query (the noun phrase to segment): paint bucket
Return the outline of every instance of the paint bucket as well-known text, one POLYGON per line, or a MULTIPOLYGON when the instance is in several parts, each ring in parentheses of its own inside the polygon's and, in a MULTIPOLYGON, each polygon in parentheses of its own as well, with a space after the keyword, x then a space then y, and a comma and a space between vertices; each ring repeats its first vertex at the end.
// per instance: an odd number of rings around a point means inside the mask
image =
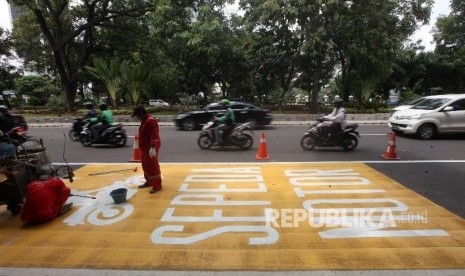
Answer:
POLYGON ((115 204, 123 203, 126 202, 127 193, 127 189, 125 188, 118 188, 120 189, 116 189, 110 192, 110 195, 113 199, 115 204))

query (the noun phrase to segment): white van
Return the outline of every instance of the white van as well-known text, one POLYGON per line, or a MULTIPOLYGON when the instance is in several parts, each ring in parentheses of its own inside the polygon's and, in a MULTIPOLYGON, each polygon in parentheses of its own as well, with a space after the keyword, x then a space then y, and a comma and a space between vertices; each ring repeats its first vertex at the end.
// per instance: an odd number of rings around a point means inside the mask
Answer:
POLYGON ((394 132, 398 133, 415 134, 418 138, 427 140, 434 138, 437 134, 446 133, 465 133, 465 94, 449 94, 443 95, 428 96, 408 109, 398 111, 392 114, 389 120, 388 125, 394 132))
POLYGON ((169 103, 162 101, 164 100, 158 99, 150 99, 149 101, 149 105, 152 106, 158 107, 165 106, 170 106, 169 103))

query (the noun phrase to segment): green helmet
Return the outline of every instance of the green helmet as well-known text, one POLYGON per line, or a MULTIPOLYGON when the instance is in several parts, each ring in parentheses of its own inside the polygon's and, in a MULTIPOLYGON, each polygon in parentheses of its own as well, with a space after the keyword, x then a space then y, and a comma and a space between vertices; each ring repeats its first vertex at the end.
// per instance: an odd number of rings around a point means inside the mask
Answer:
POLYGON ((220 102, 222 105, 229 106, 230 102, 228 99, 222 99, 220 102))

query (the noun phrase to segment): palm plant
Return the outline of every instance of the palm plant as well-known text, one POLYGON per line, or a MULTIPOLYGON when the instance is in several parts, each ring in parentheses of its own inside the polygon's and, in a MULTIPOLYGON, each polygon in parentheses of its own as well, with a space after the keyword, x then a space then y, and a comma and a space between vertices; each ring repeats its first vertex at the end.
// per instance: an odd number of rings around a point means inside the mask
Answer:
POLYGON ((108 64, 104 59, 98 58, 93 59, 94 67, 85 66, 85 67, 88 72, 96 78, 102 81, 105 85, 107 89, 111 99, 113 108, 116 108, 116 100, 117 94, 121 79, 120 76, 120 67, 121 63, 119 59, 112 59, 108 64))
POLYGON ((123 80, 125 84, 128 89, 128 97, 132 102, 135 106, 139 103, 143 89, 144 89, 150 78, 151 74, 147 67, 141 64, 136 65, 132 64, 128 61, 123 61, 121 65, 121 75, 123 80))

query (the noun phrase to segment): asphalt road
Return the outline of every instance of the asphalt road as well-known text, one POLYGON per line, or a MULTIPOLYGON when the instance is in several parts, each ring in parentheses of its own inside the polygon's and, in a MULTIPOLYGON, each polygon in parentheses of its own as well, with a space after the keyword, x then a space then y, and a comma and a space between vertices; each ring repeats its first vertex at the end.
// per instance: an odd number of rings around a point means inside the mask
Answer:
MULTIPOLYGON (((385 160, 379 156, 386 151, 391 132, 386 125, 360 125, 359 130, 362 137, 357 149, 352 152, 346 152, 340 148, 318 148, 313 151, 303 151, 300 146, 300 140, 307 127, 298 126, 275 125, 254 131, 255 137, 255 143, 251 150, 247 151, 226 148, 209 150, 201 150, 197 145, 198 131, 189 132, 177 130, 173 127, 161 127, 160 131, 162 142, 162 147, 159 158, 161 163, 234 162, 363 162, 407 187, 426 197, 465 219, 465 203, 462 198, 465 193, 465 187, 462 183, 465 178, 465 136, 448 136, 429 141, 422 141, 409 137, 396 136, 396 151, 401 160, 385 160), (268 153, 271 158, 266 161, 257 161, 256 156, 262 131, 265 133, 268 153)), ((52 163, 63 163, 65 158, 67 162, 77 165, 84 163, 126 163, 131 159, 133 150, 133 136, 137 133, 138 127, 125 127, 129 137, 127 145, 121 148, 116 148, 106 145, 95 145, 88 148, 84 147, 78 142, 71 141, 67 136, 69 128, 61 127, 31 127, 29 135, 34 138, 42 138, 48 150, 52 163)))

